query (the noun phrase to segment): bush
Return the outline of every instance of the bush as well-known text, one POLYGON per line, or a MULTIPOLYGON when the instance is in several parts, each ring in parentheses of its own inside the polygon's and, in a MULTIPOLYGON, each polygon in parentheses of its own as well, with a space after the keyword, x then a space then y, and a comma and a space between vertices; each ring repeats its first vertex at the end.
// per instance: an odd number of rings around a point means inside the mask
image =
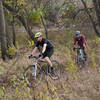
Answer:
POLYGON ((28 46, 29 48, 33 48, 34 44, 34 41, 28 41, 28 46))
POLYGON ((11 46, 9 46, 8 50, 6 50, 7 53, 10 58, 13 58, 17 52, 15 48, 11 46))

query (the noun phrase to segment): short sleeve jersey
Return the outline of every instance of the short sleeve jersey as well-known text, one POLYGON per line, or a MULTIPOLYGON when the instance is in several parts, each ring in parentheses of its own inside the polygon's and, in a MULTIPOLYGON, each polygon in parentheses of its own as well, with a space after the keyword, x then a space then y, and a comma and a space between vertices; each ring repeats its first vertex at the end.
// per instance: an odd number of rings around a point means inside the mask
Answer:
POLYGON ((77 42, 79 46, 84 46, 82 45, 86 44, 85 36, 83 35, 82 35, 78 37, 74 37, 74 44, 75 46, 77 42))
POLYGON ((42 46, 42 48, 44 44, 47 44, 47 49, 53 48, 53 47, 52 43, 47 39, 43 38, 42 39, 41 43, 40 41, 37 42, 36 47, 42 46))

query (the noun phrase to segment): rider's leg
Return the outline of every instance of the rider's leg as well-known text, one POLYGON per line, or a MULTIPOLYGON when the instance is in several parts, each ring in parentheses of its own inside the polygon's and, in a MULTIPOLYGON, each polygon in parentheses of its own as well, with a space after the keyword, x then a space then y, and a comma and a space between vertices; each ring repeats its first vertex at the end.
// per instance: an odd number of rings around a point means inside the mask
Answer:
POLYGON ((49 49, 46 49, 45 53, 43 54, 43 58, 50 66, 51 71, 53 74, 54 71, 52 63, 50 59, 51 55, 52 57, 53 52, 53 48, 49 49))
POLYGON ((86 62, 87 58, 86 48, 83 48, 83 51, 85 56, 84 57, 86 62))
POLYGON ((45 57, 44 59, 50 66, 51 67, 52 67, 52 63, 49 57, 45 57))
MULTIPOLYGON (((51 73, 52 74, 54 74, 54 66, 53 66, 51 61, 49 57, 46 57, 44 58, 46 62, 50 65, 51 73)), ((49 71, 50 71, 50 70, 49 69, 49 71)))
POLYGON ((84 47, 83 49, 85 57, 87 57, 86 49, 84 47))

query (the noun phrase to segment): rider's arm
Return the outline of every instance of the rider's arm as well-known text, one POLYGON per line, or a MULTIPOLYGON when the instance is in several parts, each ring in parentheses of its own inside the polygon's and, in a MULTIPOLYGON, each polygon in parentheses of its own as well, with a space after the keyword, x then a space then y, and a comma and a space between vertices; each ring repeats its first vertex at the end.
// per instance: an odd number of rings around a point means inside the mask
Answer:
POLYGON ((36 51, 39 49, 36 47, 35 47, 32 52, 32 54, 33 56, 35 52, 36 54, 36 51))
POLYGON ((86 47, 86 43, 85 36, 82 36, 83 40, 82 38, 83 46, 86 47))
POLYGON ((44 44, 43 46, 42 53, 44 53, 46 49, 47 45, 48 44, 44 44))
POLYGON ((74 44, 73 45, 75 49, 76 46, 76 42, 77 44, 76 37, 74 37, 74 44))

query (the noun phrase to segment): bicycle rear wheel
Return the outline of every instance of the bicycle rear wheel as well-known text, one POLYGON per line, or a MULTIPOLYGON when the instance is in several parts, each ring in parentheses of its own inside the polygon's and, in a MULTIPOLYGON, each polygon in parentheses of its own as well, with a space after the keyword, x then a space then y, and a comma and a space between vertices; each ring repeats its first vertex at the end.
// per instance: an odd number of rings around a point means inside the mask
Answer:
POLYGON ((54 80, 56 80, 60 78, 61 74, 61 67, 58 61, 54 60, 50 61, 52 62, 54 69, 54 75, 51 75, 50 73, 50 77, 54 80))
POLYGON ((36 77, 32 76, 32 74, 34 67, 35 66, 31 65, 27 67, 24 71, 24 78, 26 82, 29 87, 37 87, 42 79, 42 72, 40 67, 38 65, 36 72, 36 76, 34 76, 36 77))

